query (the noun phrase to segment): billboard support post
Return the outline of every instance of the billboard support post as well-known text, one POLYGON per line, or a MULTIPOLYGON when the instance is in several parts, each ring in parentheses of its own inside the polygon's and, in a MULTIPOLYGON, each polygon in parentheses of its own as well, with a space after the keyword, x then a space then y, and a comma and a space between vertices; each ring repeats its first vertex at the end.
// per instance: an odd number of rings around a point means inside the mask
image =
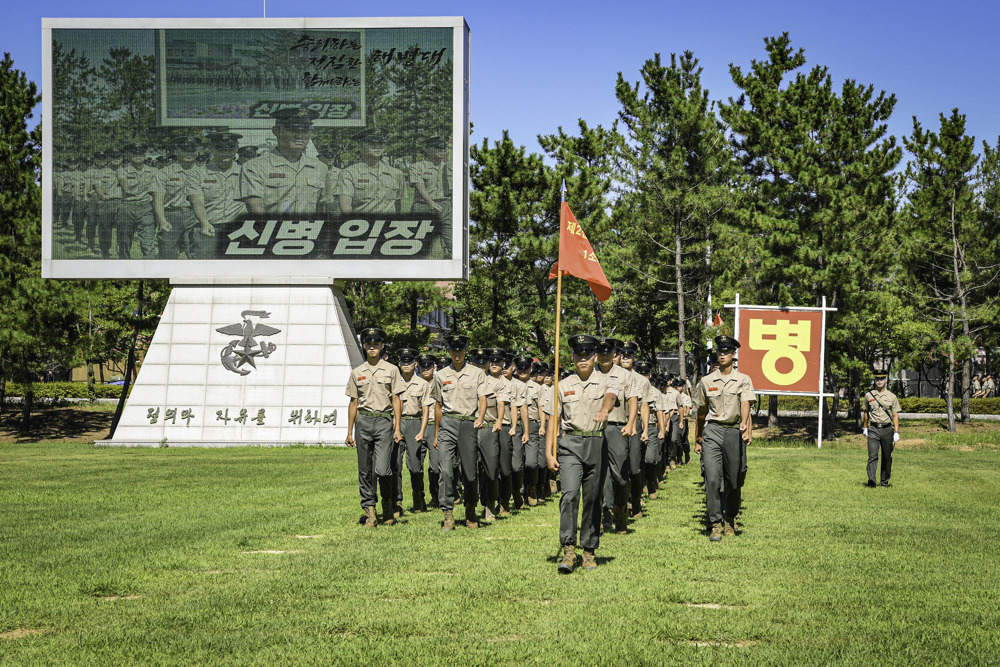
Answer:
POLYGON ((817 396, 819 401, 817 447, 822 448, 822 438, 824 401, 825 357, 826 314, 838 309, 827 307, 825 295, 819 307, 788 307, 741 304, 739 294, 735 294, 734 303, 723 305, 734 310, 735 316, 734 331, 740 346, 737 355, 740 370, 753 378, 756 392, 762 394, 817 396))

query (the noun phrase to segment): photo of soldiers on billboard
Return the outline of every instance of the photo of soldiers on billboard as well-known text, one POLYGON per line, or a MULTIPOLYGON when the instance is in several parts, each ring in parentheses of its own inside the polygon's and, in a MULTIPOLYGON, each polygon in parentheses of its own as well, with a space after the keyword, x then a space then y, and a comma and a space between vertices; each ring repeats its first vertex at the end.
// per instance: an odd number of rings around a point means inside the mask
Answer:
MULTIPOLYGON (((388 260, 398 266, 397 259, 462 260, 454 245, 465 229, 455 225, 452 200, 465 196, 465 177, 455 184, 454 163, 466 164, 465 118, 456 124, 456 44, 463 44, 454 27, 320 29, 262 28, 195 29, 179 28, 83 28, 51 27, 51 107, 50 260, 140 261, 145 260, 388 260)), ((146 272, 173 278, 171 268, 146 272)), ((86 277, 67 270, 57 277, 86 277)), ((97 269, 93 277, 118 275, 97 269)))

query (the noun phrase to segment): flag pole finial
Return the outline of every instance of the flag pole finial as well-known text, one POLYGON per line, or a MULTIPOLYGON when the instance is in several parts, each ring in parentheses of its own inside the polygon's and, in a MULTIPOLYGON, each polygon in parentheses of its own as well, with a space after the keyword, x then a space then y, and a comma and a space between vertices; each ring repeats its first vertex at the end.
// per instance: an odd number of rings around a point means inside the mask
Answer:
POLYGON ((565 203, 565 198, 567 187, 566 189, 566 184, 565 179, 562 179, 562 183, 560 192, 561 194, 561 201, 565 203))

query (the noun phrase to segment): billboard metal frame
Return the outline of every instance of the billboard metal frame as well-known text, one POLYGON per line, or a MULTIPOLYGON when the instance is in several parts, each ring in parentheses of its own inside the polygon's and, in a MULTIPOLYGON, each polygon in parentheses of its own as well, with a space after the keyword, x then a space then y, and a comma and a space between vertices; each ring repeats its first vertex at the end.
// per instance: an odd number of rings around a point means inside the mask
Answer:
POLYGON ((469 254, 469 57, 470 43, 469 28, 463 17, 378 17, 370 18, 182 19, 136 19, 46 18, 42 20, 43 157, 42 174, 43 184, 53 183, 52 30, 57 29, 159 30, 164 29, 311 29, 452 28, 452 127, 451 131, 453 187, 453 210, 452 255, 450 259, 420 259, 392 258, 279 260, 275 259, 165 259, 66 259, 53 257, 53 194, 48 184, 43 188, 42 215, 42 276, 49 278, 124 279, 277 277, 394 280, 462 280, 468 278, 469 254))

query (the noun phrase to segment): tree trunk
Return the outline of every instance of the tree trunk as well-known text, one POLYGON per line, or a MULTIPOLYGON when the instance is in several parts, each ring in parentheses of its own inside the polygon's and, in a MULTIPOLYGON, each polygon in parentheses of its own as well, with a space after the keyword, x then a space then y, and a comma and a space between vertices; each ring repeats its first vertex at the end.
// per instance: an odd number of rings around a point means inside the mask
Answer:
MULTIPOLYGON (((971 359, 966 359, 963 363, 962 368, 961 391, 962 391, 961 408, 961 423, 966 424, 971 423, 970 404, 971 387, 970 386, 971 368, 972 364, 971 359)), ((967 327, 967 322, 963 322, 963 328, 967 327)))
POLYGON ((20 430, 24 433, 30 433, 31 427, 31 414, 33 406, 34 392, 31 383, 25 383, 22 400, 22 412, 20 426, 20 430))
POLYGON ((674 250, 675 285, 677 296, 678 322, 678 356, 679 374, 682 380, 687 380, 686 357, 686 316, 684 294, 684 283, 682 269, 683 257, 682 253, 681 222, 679 216, 675 219, 674 250))
POLYGON ((768 428, 772 429, 777 428, 779 423, 778 416, 778 396, 773 394, 768 396, 768 428))
POLYGON ((140 280, 138 284, 137 293, 138 299, 137 316, 134 327, 132 339, 127 357, 126 367, 122 389, 110 429, 108 439, 112 438, 122 415, 131 383, 133 374, 135 369, 135 353, 137 342, 139 335, 139 322, 143 316, 143 282, 140 280))
POLYGON ((948 343, 948 355, 945 398, 946 402, 948 423, 948 431, 954 433, 956 430, 956 423, 953 399, 954 395, 955 375, 955 353, 954 349, 955 345, 954 337, 954 316, 952 313, 949 320, 948 343))

